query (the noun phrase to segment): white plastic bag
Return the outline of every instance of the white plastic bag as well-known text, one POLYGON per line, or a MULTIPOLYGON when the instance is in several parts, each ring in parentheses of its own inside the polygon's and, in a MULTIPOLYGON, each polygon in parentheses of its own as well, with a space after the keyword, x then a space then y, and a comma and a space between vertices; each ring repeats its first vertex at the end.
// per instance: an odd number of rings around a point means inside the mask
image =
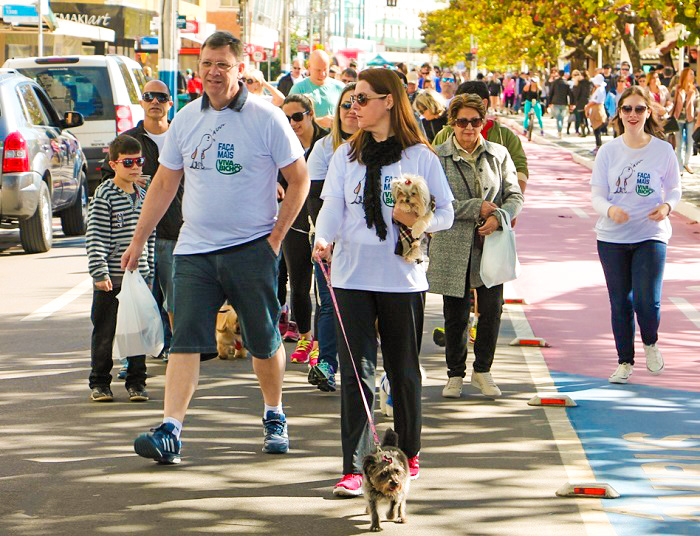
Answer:
POLYGON ((499 208, 502 218, 502 230, 498 230, 485 237, 483 247, 480 270, 480 276, 484 284, 488 288, 516 279, 520 272, 520 265, 518 260, 515 239, 515 234, 511 227, 510 216, 505 210, 499 208))
POLYGON ((121 290, 117 296, 119 302, 113 350, 113 356, 120 358, 139 355, 159 355, 164 345, 163 329, 160 312, 151 291, 138 270, 132 272, 127 270, 124 275, 121 290))

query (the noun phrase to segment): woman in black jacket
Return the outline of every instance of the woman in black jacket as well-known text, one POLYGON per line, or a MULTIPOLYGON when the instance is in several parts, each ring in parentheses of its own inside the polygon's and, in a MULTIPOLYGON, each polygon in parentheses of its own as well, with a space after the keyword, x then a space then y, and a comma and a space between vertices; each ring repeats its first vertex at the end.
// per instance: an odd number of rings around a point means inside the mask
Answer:
POLYGON ((422 117, 422 123, 428 140, 432 141, 447 123, 447 112, 444 100, 439 94, 432 90, 423 90, 415 99, 413 103, 413 107, 422 117))
POLYGON ((590 98, 593 87, 592 83, 586 70, 581 70, 579 78, 575 82, 574 86, 572 90, 574 98, 576 123, 575 127, 580 137, 586 137, 588 130, 588 124, 585 116, 584 109, 590 98))
MULTIPOLYGON (((304 205, 282 243, 282 249, 288 273, 291 292, 291 308, 298 330, 299 337, 295 351, 291 354, 291 361, 297 363, 309 363, 314 341, 311 331, 311 322, 312 306, 310 296, 313 269, 309 236, 310 228, 308 208, 304 205)), ((320 127, 315 121, 314 107, 312 102, 307 96, 300 94, 286 96, 282 109, 305 150, 305 155, 307 159, 317 141, 327 135, 328 131, 320 127)), ((280 173, 279 183, 286 189, 286 183, 280 173)), ((285 334, 285 339, 290 338, 285 334)))

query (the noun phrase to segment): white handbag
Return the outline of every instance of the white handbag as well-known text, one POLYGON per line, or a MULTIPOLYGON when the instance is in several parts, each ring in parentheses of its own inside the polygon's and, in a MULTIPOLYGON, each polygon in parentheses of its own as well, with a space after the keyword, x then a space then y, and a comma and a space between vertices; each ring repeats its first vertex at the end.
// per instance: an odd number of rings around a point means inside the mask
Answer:
POLYGON ((500 207, 498 211, 502 217, 502 230, 495 231, 484 238, 480 269, 480 277, 484 284, 488 288, 516 279, 520 272, 520 264, 518 260, 515 239, 515 234, 511 226, 510 215, 500 207))

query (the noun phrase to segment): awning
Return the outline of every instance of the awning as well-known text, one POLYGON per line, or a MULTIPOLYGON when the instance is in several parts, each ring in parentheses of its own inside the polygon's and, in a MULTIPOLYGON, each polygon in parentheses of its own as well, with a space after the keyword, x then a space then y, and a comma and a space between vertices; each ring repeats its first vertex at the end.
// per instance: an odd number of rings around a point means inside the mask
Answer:
POLYGON ((110 42, 115 42, 115 31, 110 29, 76 22, 60 18, 56 18, 57 25, 52 35, 62 35, 80 38, 86 40, 110 42))

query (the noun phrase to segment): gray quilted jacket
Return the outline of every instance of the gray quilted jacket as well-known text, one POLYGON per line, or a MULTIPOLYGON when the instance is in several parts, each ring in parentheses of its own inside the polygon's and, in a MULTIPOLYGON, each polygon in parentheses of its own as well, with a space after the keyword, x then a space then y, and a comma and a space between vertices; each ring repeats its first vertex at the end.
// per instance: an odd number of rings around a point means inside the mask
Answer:
POLYGON ((455 134, 451 134, 447 141, 435 148, 442 164, 455 199, 453 203, 455 214, 453 226, 449 229, 435 233, 430 242, 430 259, 427 275, 430 287, 429 292, 456 297, 464 297, 467 291, 466 284, 467 268, 471 265, 469 277, 470 287, 474 289, 483 285, 480 275, 481 248, 474 245, 475 229, 483 200, 491 201, 510 214, 511 220, 517 216, 522 207, 524 199, 518 184, 515 166, 506 148, 498 144, 483 140, 484 151, 478 156, 474 168, 459 158, 453 140, 455 134), (483 198, 472 198, 456 166, 460 166, 473 195, 478 191, 474 173, 479 172, 483 198))

